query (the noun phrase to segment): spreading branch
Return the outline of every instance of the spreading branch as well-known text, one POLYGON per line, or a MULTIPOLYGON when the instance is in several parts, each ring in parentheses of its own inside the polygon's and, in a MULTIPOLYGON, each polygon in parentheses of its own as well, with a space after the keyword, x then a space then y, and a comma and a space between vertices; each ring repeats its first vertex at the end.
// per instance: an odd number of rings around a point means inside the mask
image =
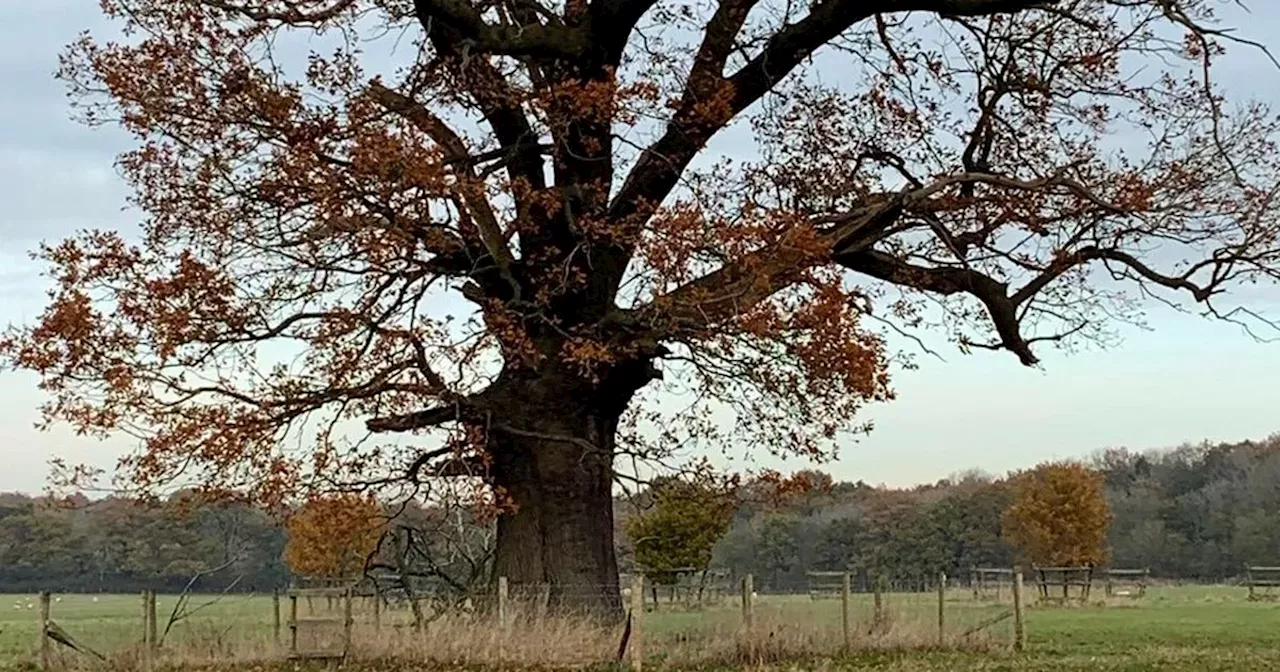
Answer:
POLYGON ((415 15, 427 31, 449 29, 457 35, 459 41, 477 52, 505 56, 529 56, 543 58, 572 59, 581 57, 590 44, 590 35, 585 29, 557 24, 532 23, 517 25, 492 25, 486 22, 474 5, 466 0, 414 0, 415 15))

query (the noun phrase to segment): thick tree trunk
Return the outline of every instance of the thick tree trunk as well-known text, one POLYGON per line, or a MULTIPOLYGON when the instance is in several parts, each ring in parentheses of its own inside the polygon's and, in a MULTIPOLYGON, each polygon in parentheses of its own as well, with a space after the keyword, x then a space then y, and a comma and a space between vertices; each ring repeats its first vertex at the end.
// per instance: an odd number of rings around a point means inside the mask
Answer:
POLYGON ((508 413, 490 427, 493 457, 492 474, 494 486, 510 508, 498 520, 494 577, 505 576, 518 595, 536 595, 538 584, 550 584, 549 606, 553 611, 586 613, 608 619, 620 619, 623 613, 613 539, 612 464, 616 428, 622 407, 614 404, 612 408, 571 395, 562 396, 524 388, 525 399, 512 401, 508 413))

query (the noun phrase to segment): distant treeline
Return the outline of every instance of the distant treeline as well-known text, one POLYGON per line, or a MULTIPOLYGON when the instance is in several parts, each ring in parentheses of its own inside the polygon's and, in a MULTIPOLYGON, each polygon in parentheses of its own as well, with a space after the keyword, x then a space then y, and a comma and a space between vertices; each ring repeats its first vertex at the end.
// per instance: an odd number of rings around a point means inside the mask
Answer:
POLYGON ((289 572, 281 557, 286 537, 279 523, 262 511, 242 503, 195 503, 185 494, 157 504, 144 504, 125 499, 109 498, 91 502, 81 497, 55 506, 43 499, 0 493, 0 592, 134 592, 147 589, 178 593, 199 573, 220 570, 196 580, 193 590, 220 591, 235 581, 234 591, 268 591, 288 584, 289 572))
MULTIPOLYGON (((743 504, 728 534, 716 548, 713 565, 756 576, 756 585, 773 590, 804 590, 806 570, 858 570, 864 583, 868 574, 884 574, 900 585, 925 583, 939 571, 966 579, 971 566, 1011 566, 1014 553, 1001 537, 1001 515, 1011 498, 1007 481, 973 472, 908 490, 874 488, 862 483, 832 483, 782 507, 743 504)), ((1280 435, 1258 442, 1186 446, 1171 450, 1140 453, 1122 449, 1102 451, 1085 462, 1103 473, 1113 519, 1109 534, 1112 567, 1149 567, 1155 576, 1215 582, 1240 575, 1245 564, 1280 565, 1280 435)))
MULTIPOLYGON (((780 502, 746 495, 729 531, 716 547, 712 566, 755 575, 760 590, 805 590, 805 571, 854 569, 864 583, 870 575, 883 573, 898 584, 926 583, 939 571, 966 578, 970 566, 1010 566, 1014 555, 1001 536, 1001 516, 1011 497, 1007 481, 974 472, 911 489, 876 488, 863 483, 836 483, 818 471, 809 477, 818 486, 780 502)), ((234 503, 198 504, 187 495, 148 505, 122 499, 73 502, 74 506, 51 506, 41 498, 0 494, 0 592, 26 592, 45 589, 69 592, 134 592, 145 588, 177 592, 199 572, 226 566, 196 583, 196 590, 223 590, 234 579, 236 591, 262 591, 284 586, 291 576, 282 558, 286 537, 279 520, 248 505, 234 503)), ((1109 532, 1113 567, 1149 567, 1156 576, 1215 581, 1238 575, 1245 564, 1280 565, 1280 436, 1259 442, 1190 446, 1159 452, 1104 451, 1088 461, 1104 474, 1113 518, 1109 532)), ((619 558, 624 567, 630 563, 629 540, 618 534, 619 558)), ((620 530, 630 506, 619 500, 616 510, 620 530)))

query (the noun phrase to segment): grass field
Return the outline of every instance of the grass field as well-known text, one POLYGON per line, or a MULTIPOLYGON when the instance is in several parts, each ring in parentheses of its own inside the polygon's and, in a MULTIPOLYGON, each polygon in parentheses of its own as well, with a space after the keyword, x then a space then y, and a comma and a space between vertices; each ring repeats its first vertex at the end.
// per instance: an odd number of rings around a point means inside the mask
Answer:
MULTIPOLYGON (((855 654, 840 656, 840 601, 812 601, 802 596, 761 596, 756 610, 757 626, 744 647, 740 611, 733 602, 699 612, 661 611, 644 616, 645 650, 654 667, 730 668, 748 663, 753 667, 839 671, 856 669, 965 671, 970 670, 1280 670, 1280 603, 1246 602, 1244 589, 1228 587, 1152 588, 1143 600, 1074 607, 1030 607, 1027 618, 1027 650, 1019 655, 1008 650, 1012 622, 1005 620, 965 640, 959 634, 1006 611, 1009 605, 974 602, 966 591, 952 591, 946 601, 948 643, 940 649, 937 644, 936 597, 928 594, 893 594, 886 597, 891 633, 868 635, 871 611, 870 596, 854 596, 855 654)), ((488 662, 579 663, 608 660, 617 640, 617 633, 590 634, 564 625, 552 630, 503 632, 473 621, 434 625, 424 637, 395 625, 407 623, 407 612, 383 613, 383 627, 375 635, 367 612, 358 615, 356 646, 364 658, 382 660, 401 653, 417 661, 431 660, 430 670, 488 662)), ((231 596, 208 606, 173 627, 164 649, 184 653, 170 662, 182 667, 214 660, 240 661, 279 659, 282 652, 272 643, 272 608, 269 596, 231 596)), ((115 667, 128 667, 129 653, 141 639, 141 599, 134 595, 65 595, 53 604, 52 618, 81 642, 112 657, 115 667)), ((38 613, 35 595, 0 596, 0 667, 22 667, 34 660, 38 613)), ((159 627, 164 628, 175 597, 159 596, 159 627)), ((61 659, 74 665, 91 667, 83 657, 67 652, 61 659)), ((352 669, 394 669, 385 663, 353 663, 352 669)), ((212 598, 196 597, 194 606, 212 598)))

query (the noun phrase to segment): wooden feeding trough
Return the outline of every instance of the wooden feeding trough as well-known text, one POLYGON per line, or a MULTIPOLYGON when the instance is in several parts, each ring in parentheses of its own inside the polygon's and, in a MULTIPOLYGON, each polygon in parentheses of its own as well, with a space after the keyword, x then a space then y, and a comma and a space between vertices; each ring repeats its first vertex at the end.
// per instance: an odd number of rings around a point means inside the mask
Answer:
POLYGON ((1106 597, 1127 597, 1137 599, 1145 597, 1145 593, 1149 580, 1150 568, 1132 569, 1109 568, 1104 570, 1105 592, 1106 597))
POLYGON ((1248 597, 1249 601, 1274 600, 1278 597, 1274 589, 1280 586, 1280 567, 1270 566, 1245 566, 1246 578, 1246 583, 1248 590, 1248 597))
POLYGON ((808 594, 811 600, 832 599, 842 598, 847 572, 827 571, 810 571, 806 573, 808 594))
POLYGON ((973 592, 974 600, 990 600, 999 601, 1006 597, 1012 598, 1012 589, 1014 578, 1014 570, 1010 568, 993 568, 972 566, 970 572, 970 586, 973 592))
POLYGON ((288 591, 289 607, 289 616, 287 624, 289 631, 289 658, 294 659, 323 660, 345 660, 351 651, 353 616, 352 602, 354 586, 348 585, 311 588, 293 588, 288 591), (322 598, 325 608, 320 616, 315 613, 313 598, 322 598), (308 604, 308 615, 299 615, 299 598, 305 599, 308 604), (316 641, 323 642, 325 646, 317 646, 316 641), (299 644, 301 640, 306 642, 305 648, 299 644))
POLYGON ((1070 567, 1033 567, 1037 579, 1040 601, 1065 603, 1074 601, 1083 602, 1089 599, 1094 567, 1086 565, 1070 567))

